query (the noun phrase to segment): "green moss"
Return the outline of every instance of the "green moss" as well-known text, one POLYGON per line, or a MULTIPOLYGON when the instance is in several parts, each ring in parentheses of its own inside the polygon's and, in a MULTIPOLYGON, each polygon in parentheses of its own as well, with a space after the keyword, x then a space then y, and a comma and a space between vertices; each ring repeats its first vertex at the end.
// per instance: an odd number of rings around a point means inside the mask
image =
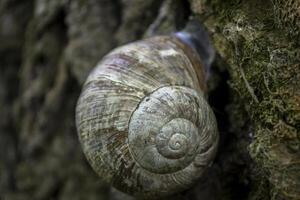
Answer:
MULTIPOLYGON (((215 47, 222 57, 228 64, 228 70, 231 76, 230 85, 237 93, 239 97, 239 103, 243 105, 247 112, 251 120, 254 137, 249 149, 249 153, 256 163, 258 171, 253 173, 265 174, 255 181, 257 183, 268 180, 270 184, 270 188, 265 188, 265 192, 260 190, 253 189, 252 196, 260 196, 258 193, 269 193, 271 198, 275 199, 282 198, 295 199, 300 198, 300 135, 299 129, 300 119, 300 102, 299 98, 300 90, 299 86, 300 84, 299 50, 295 47, 297 40, 291 40, 289 34, 283 33, 282 29, 277 28, 272 4, 258 1, 235 1, 223 2, 215 0, 211 3, 207 2, 203 3, 208 10, 212 9, 212 15, 203 22, 212 34, 212 39, 215 47)), ((203 11, 199 12, 199 19, 204 17, 203 11)), ((197 13, 197 6, 193 11, 197 13)))
POLYGON ((299 11, 300 5, 300 1, 294 0, 272 0, 275 15, 275 20, 276 24, 279 28, 283 28, 288 35, 292 38, 299 38, 300 30, 300 16, 299 11))

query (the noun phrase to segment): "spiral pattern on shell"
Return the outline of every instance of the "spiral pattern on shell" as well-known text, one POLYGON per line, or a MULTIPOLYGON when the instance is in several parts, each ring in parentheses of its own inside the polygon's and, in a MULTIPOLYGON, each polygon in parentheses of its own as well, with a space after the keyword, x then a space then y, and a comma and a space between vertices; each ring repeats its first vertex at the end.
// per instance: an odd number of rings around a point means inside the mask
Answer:
POLYGON ((76 109, 76 122, 80 140, 83 150, 89 162, 95 171, 104 179, 120 190, 138 196, 148 197, 153 196, 164 196, 184 190, 197 180, 213 160, 217 148, 218 140, 217 126, 214 115, 204 97, 205 86, 202 73, 200 69, 198 57, 177 39, 169 36, 161 36, 127 45, 116 49, 105 57, 92 72, 85 84, 76 109))

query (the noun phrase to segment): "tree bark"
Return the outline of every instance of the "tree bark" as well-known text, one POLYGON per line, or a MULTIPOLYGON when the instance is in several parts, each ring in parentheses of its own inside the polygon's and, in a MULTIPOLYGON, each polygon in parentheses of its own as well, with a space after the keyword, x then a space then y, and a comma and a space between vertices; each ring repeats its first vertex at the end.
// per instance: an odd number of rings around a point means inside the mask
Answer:
MULTIPOLYGON (((253 167, 250 171, 251 176, 250 193, 250 198, 259 199, 271 198, 276 199, 300 199, 300 193, 300 103, 299 95, 300 91, 299 38, 299 21, 300 1, 289 0, 285 1, 278 0, 268 1, 239 1, 233 0, 229 2, 215 1, 209 2, 192 0, 191 5, 192 9, 204 23, 211 35, 215 47, 226 64, 226 68, 230 74, 229 86, 235 91, 238 102, 245 110, 249 119, 248 132, 251 142, 247 149, 253 161, 253 167)), ((247 123, 244 118, 240 118, 233 113, 234 122, 242 121, 242 123, 247 123)))
POLYGON ((261 1, 232 0, 226 1, 184 0, 53 0, 49 1, 39 0, 1 0, 0 5, 0 146, 0 198, 10 199, 133 199, 112 189, 93 172, 84 157, 79 144, 74 121, 75 105, 86 77, 100 59, 114 47, 146 37, 162 34, 167 34, 182 29, 190 17, 196 18, 203 23, 217 52, 217 57, 213 65, 209 82, 209 100, 216 114, 221 138, 217 157, 213 165, 194 187, 169 199, 213 200, 246 199, 252 200, 257 199, 300 199, 300 57, 299 42, 300 30, 300 0, 273 0, 261 1))

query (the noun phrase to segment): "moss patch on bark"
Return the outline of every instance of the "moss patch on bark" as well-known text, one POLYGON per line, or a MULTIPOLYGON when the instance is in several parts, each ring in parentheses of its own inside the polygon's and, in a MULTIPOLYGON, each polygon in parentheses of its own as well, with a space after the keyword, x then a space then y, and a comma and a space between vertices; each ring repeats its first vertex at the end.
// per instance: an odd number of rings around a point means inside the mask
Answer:
MULTIPOLYGON (((203 22, 210 33, 215 47, 222 58, 228 65, 228 70, 231 76, 230 85, 238 95, 239 103, 243 105, 251 120, 252 133, 250 133, 252 141, 249 147, 249 153, 257 165, 253 173, 261 175, 255 178, 254 182, 263 184, 269 183, 271 187, 258 188, 254 186, 251 195, 255 199, 271 199, 300 199, 300 69, 298 41, 297 32, 293 31, 299 29, 296 21, 287 24, 287 19, 292 17, 277 16, 280 8, 280 13, 291 13, 286 9, 296 9, 289 6, 281 6, 280 2, 270 1, 249 1, 233 0, 224 2, 217 0, 212 1, 190 0, 192 9, 203 22), (269 197, 264 194, 269 193, 269 197)), ((298 15, 292 16, 296 20, 298 15)))

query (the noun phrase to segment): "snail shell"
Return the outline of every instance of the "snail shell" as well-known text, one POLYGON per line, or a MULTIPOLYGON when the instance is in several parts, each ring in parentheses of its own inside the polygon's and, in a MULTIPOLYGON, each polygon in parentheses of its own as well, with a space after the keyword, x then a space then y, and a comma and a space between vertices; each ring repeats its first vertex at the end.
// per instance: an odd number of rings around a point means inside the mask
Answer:
POLYGON ((84 152, 90 164, 100 177, 122 191, 136 196, 149 197, 161 197, 182 191, 192 185, 212 162, 216 152, 218 141, 218 135, 216 121, 213 113, 205 99, 206 88, 203 68, 198 55, 193 49, 177 37, 173 36, 158 36, 129 44, 114 50, 105 57, 90 74, 84 86, 76 108, 76 122, 80 141, 84 152))

